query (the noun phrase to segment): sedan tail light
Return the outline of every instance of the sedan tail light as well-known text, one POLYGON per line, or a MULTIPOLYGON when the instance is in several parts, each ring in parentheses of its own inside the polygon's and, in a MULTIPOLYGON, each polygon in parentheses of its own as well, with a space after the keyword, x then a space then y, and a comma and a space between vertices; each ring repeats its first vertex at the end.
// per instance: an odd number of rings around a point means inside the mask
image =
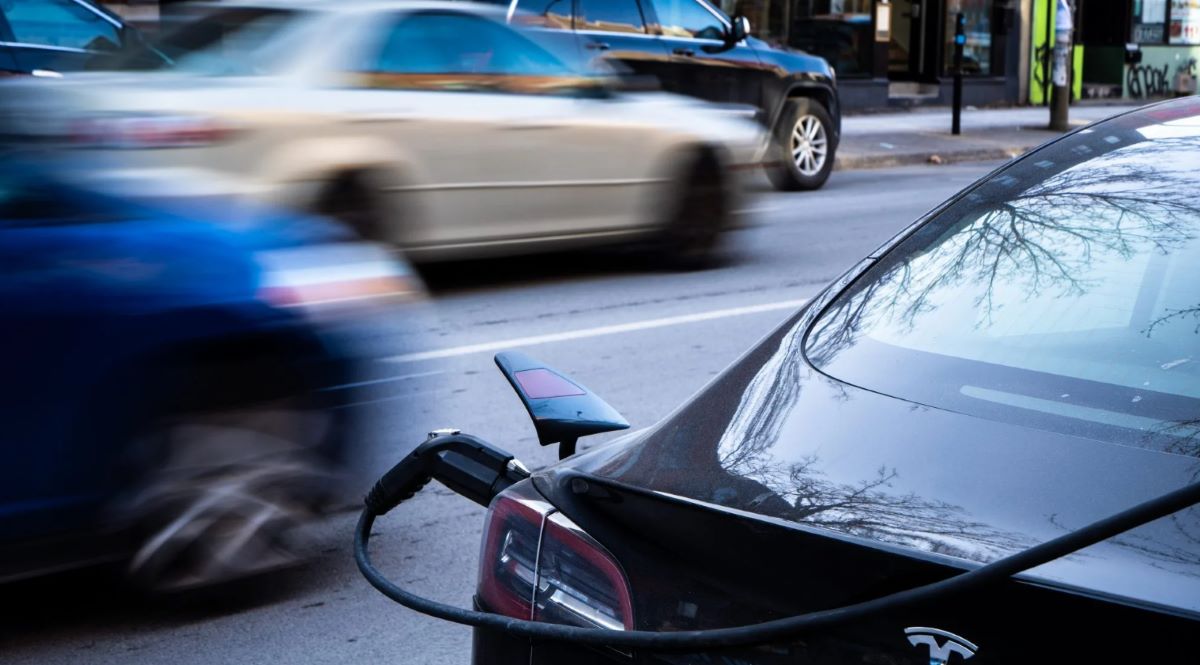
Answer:
POLYGON ((520 485, 498 496, 491 505, 484 534, 478 593, 480 599, 489 610, 517 618, 588 627, 624 630, 633 628, 631 594, 624 574, 619 564, 603 546, 540 497, 530 485, 520 485))
POLYGON ((391 249, 377 244, 358 242, 342 242, 307 245, 257 252, 256 258, 262 270, 259 297, 276 307, 297 308, 312 316, 321 312, 330 314, 417 300, 424 291, 418 279, 391 249))
POLYGON ((101 115, 78 119, 71 124, 70 139, 74 147, 112 149, 141 149, 199 147, 209 145, 228 139, 233 133, 233 128, 214 118, 198 116, 143 115, 101 115))

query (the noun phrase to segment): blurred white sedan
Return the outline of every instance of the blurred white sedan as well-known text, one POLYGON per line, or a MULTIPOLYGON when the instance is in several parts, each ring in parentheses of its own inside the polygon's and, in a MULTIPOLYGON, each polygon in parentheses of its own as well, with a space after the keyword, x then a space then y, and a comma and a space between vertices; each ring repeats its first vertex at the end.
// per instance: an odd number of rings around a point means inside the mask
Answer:
POLYGON ((59 138, 112 159, 109 174, 131 179, 172 168, 204 188, 328 214, 345 222, 365 238, 398 244, 416 261, 514 253, 576 245, 650 240, 681 264, 697 264, 712 256, 737 204, 739 172, 756 166, 765 141, 758 126, 728 109, 665 93, 622 91, 614 82, 508 25, 504 12, 468 3, 404 2, 271 2, 218 4, 173 39, 187 50, 171 71, 135 75, 89 74, 56 81, 19 81, 0 95, 12 125, 59 138))

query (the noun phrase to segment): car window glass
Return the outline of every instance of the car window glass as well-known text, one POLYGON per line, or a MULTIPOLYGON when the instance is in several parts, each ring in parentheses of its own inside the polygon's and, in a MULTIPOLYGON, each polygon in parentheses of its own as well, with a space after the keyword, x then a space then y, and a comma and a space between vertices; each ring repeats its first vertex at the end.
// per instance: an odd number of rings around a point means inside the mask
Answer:
POLYGON ((576 29, 629 33, 644 33, 645 29, 640 9, 636 0, 578 0, 578 18, 576 29))
POLYGON ((507 27, 486 19, 467 15, 430 13, 406 17, 394 26, 386 38, 376 62, 371 65, 369 72, 390 74, 449 74, 502 76, 560 76, 574 74, 572 70, 553 55, 507 27))
POLYGON ((851 384, 936 407, 1134 445, 1200 452, 1200 135, 1200 118, 1123 128, 1118 122, 1062 140, 981 184, 903 242, 824 312, 805 342, 805 354, 821 371, 851 384))
POLYGON ((519 0, 516 8, 517 12, 513 17, 514 23, 548 28, 571 29, 571 0, 519 0))
POLYGON ((515 7, 512 0, 473 0, 477 2, 502 7, 510 10, 510 18, 513 23, 563 29, 571 29, 571 14, 572 0, 517 0, 515 7))
POLYGON ((712 12, 695 0, 653 0, 653 6, 663 33, 665 36, 718 40, 723 40, 725 32, 725 24, 712 12))
POLYGON ((119 50, 120 40, 117 27, 93 11, 70 0, 0 0, 0 6, 17 42, 39 45, 94 50, 119 50))

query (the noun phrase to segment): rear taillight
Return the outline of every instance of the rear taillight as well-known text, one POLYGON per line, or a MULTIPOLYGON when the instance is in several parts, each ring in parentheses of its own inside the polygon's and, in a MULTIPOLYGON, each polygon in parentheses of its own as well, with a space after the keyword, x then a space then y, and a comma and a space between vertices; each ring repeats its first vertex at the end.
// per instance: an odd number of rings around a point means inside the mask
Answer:
POLYGON ((542 525, 550 506, 544 502, 506 492, 493 500, 488 513, 480 562, 479 597, 489 610, 512 617, 526 619, 532 618, 532 603, 536 574, 537 556, 542 525))
POLYGON ((181 116, 146 114, 136 115, 100 115, 77 119, 70 124, 70 139, 73 146, 84 148, 123 149, 143 149, 197 147, 210 145, 227 139, 234 133, 233 128, 217 119, 200 116, 181 116))
POLYGON ((619 630, 633 629, 631 594, 623 572, 618 563, 604 547, 546 502, 528 485, 521 485, 498 496, 489 509, 480 563, 479 598, 488 610, 513 617, 554 623, 619 630))
POLYGON ((624 574, 615 560, 602 546, 561 513, 553 513, 546 518, 542 534, 542 545, 538 559, 538 586, 533 618, 540 621, 578 625, 591 625, 615 630, 632 629, 631 599, 624 574))
POLYGON ((256 258, 262 269, 259 297, 277 307, 300 308, 312 315, 321 310, 331 312, 377 305, 389 305, 417 300, 424 290, 407 265, 397 258, 391 248, 371 243, 357 242, 342 242, 309 245, 256 252, 256 258))

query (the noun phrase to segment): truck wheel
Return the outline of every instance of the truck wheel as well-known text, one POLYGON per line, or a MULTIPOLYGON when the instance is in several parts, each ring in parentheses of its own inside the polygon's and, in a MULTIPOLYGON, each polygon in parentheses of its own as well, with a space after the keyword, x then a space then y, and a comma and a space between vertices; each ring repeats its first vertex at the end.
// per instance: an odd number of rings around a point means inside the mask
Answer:
POLYGON ((826 109, 817 101, 806 98, 797 98, 788 102, 776 126, 774 140, 775 164, 767 168, 767 175, 777 189, 784 191, 814 190, 821 187, 827 180, 833 167, 834 159, 833 123, 826 109))

